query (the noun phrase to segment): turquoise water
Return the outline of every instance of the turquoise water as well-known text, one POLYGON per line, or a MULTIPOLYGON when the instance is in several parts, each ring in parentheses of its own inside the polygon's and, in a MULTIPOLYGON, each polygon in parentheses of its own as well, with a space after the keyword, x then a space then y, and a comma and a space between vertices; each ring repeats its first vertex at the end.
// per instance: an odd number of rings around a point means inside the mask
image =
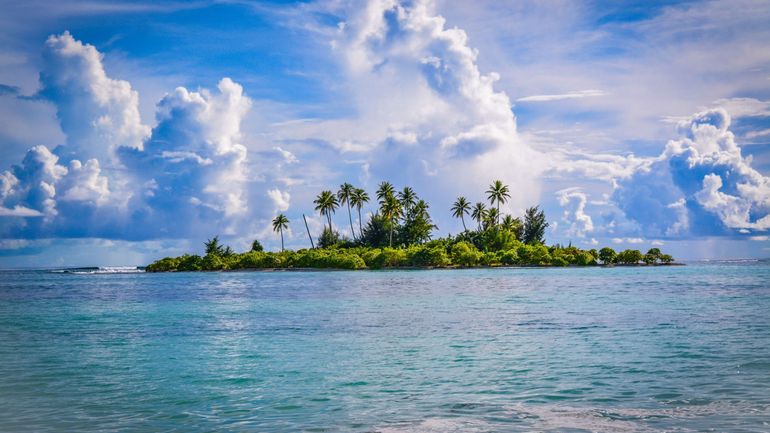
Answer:
POLYGON ((687 267, 591 269, 526 269, 353 272, 274 272, 86 275, 40 272, 0 272, 0 431, 164 431, 325 432, 650 431, 770 431, 770 263, 733 264, 693 264, 687 267))

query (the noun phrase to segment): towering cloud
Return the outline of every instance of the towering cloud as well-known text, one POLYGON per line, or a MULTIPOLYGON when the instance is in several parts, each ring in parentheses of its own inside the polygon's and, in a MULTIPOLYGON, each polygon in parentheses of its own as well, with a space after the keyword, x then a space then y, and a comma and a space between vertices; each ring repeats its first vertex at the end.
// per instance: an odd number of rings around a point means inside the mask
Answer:
POLYGON ((533 181, 539 169, 542 156, 535 152, 519 138, 509 96, 494 89, 494 82, 500 78, 494 73, 482 74, 476 62, 477 52, 470 47, 466 33, 459 28, 446 28, 445 19, 436 13, 433 1, 401 2, 384 0, 369 2, 365 9, 355 14, 341 26, 340 36, 336 43, 343 57, 354 88, 361 116, 367 124, 384 124, 379 137, 373 136, 369 145, 361 149, 374 150, 369 166, 375 177, 388 173, 406 172, 410 182, 419 185, 424 181, 442 201, 449 192, 480 190, 493 178, 500 178, 517 188, 514 200, 519 205, 531 203, 537 193, 537 182, 533 181))
MULTIPOLYGON (((202 225, 208 219, 225 223, 227 219, 244 215, 247 210, 244 187, 246 176, 244 164, 246 159, 246 149, 240 142, 240 122, 250 106, 250 100, 243 95, 243 87, 226 78, 219 83, 217 95, 207 91, 192 92, 180 87, 162 99, 158 105, 157 124, 143 149, 121 148, 121 158, 142 188, 139 195, 148 213, 144 218, 154 219, 160 217, 166 219, 182 216, 188 221, 196 221, 202 225)), ((169 235, 185 233, 186 227, 168 226, 163 228, 169 235)))
POLYGON ((76 41, 68 31, 62 34, 50 36, 46 42, 43 53, 44 67, 40 75, 42 94, 55 104, 62 131, 67 135, 67 149, 61 151, 69 155, 76 155, 82 159, 96 158, 103 163, 114 164, 115 151, 120 147, 125 147, 141 149, 143 141, 148 137, 150 129, 141 122, 138 106, 138 94, 127 81, 108 78, 102 63, 102 56, 95 47, 76 41))

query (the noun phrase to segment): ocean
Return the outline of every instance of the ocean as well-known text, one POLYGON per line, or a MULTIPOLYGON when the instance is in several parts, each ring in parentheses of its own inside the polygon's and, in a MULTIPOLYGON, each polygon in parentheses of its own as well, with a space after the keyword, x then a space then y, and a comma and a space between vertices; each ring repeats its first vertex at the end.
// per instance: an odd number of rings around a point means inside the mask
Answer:
POLYGON ((331 272, 242 272, 147 274, 127 268, 84 268, 73 271, 1 271, 0 280, 0 431, 120 432, 320 432, 715 431, 748 432, 770 431, 770 263, 761 261, 691 263, 682 267, 497 269, 331 272))

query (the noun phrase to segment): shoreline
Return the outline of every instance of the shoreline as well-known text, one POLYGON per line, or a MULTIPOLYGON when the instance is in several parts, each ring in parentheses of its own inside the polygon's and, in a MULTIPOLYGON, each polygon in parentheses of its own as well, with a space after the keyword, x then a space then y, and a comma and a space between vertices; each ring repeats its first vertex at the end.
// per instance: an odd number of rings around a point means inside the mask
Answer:
POLYGON ((570 269, 593 268, 613 268, 618 267, 627 268, 641 267, 639 268, 656 267, 687 266, 685 263, 675 262, 677 263, 657 264, 615 264, 605 265, 601 264, 591 265, 569 265, 565 266, 543 265, 510 265, 488 266, 472 266, 468 267, 460 266, 404 266, 400 267, 366 268, 349 269, 341 268, 286 267, 258 268, 248 268, 213 270, 187 270, 179 271, 175 270, 167 271, 143 271, 146 273, 219 273, 242 272, 349 272, 375 271, 373 272, 394 271, 453 270, 505 269, 570 269))

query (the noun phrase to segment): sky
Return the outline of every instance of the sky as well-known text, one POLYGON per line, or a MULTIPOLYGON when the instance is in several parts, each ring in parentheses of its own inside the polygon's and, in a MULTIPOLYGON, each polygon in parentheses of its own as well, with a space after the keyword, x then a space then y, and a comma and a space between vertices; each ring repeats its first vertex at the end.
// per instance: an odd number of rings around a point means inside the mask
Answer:
MULTIPOLYGON (((291 222, 286 238, 287 248, 309 247, 302 216, 316 236, 324 222, 311 203, 318 192, 349 182, 372 193, 382 180, 413 188, 429 205, 439 236, 461 232, 463 226, 448 210, 459 195, 477 203, 492 180, 501 179, 511 187, 511 199, 500 210, 519 217, 528 206, 541 205, 549 219, 546 241, 590 248, 608 245, 616 249, 658 247, 682 260, 770 257, 770 28, 770 1, 507 1, 387 0, 122 2, 97 0, 0 2, 0 268, 145 264, 163 256, 202 252, 202 241, 216 235, 237 250, 247 250, 255 238, 272 251, 280 248, 280 237, 271 230, 270 219, 284 212, 291 222)), ((339 232, 349 234, 348 213, 343 207, 333 216, 339 232)), ((371 202, 363 217, 376 210, 371 202)))

